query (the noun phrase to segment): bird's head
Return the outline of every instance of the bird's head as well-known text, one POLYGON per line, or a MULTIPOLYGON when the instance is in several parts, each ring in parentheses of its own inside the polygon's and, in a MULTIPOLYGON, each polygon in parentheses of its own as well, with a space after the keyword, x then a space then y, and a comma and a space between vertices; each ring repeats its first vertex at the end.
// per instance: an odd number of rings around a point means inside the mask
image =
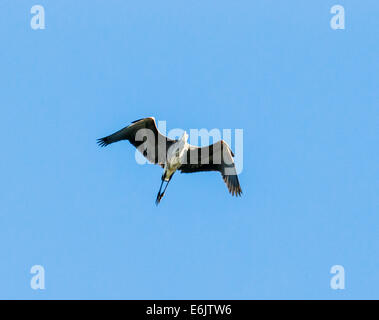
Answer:
POLYGON ((184 132, 181 139, 182 141, 187 142, 189 136, 188 135, 186 131, 184 131, 184 132))

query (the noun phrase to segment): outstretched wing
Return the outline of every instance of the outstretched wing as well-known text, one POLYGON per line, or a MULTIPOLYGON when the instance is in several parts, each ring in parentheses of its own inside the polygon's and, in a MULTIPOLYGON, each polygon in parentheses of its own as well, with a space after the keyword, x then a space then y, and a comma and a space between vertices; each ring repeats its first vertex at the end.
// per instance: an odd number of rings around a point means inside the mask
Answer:
POLYGON ((128 140, 133 145, 151 162, 163 166, 166 160, 166 156, 168 148, 177 141, 168 138, 159 132, 154 118, 150 117, 148 118, 140 119, 135 121, 130 125, 108 136, 96 140, 101 147, 109 145, 109 144, 123 140, 128 140))
POLYGON ((214 144, 204 147, 190 146, 187 156, 186 163, 181 165, 178 169, 183 173, 189 173, 205 171, 219 171, 231 194, 237 196, 241 196, 242 192, 239 182, 233 158, 234 156, 230 148, 225 141, 222 140, 214 144))

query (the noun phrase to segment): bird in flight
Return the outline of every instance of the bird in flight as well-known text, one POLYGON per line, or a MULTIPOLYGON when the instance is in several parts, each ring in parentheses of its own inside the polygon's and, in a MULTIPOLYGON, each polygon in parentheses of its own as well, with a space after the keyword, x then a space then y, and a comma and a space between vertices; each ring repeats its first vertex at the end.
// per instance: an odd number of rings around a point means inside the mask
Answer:
POLYGON ((160 165, 163 169, 160 186, 156 200, 156 205, 159 204, 165 193, 168 185, 177 169, 182 173, 191 173, 205 171, 219 171, 231 195, 236 196, 241 196, 242 192, 239 182, 233 158, 234 154, 226 142, 221 140, 211 145, 203 147, 199 147, 188 144, 188 135, 185 131, 183 135, 180 139, 171 139, 161 134, 158 130, 154 117, 150 117, 137 120, 130 125, 110 135, 96 140, 102 148, 117 141, 127 140, 138 149, 149 162, 160 165), (162 192, 164 182, 166 184, 162 192))

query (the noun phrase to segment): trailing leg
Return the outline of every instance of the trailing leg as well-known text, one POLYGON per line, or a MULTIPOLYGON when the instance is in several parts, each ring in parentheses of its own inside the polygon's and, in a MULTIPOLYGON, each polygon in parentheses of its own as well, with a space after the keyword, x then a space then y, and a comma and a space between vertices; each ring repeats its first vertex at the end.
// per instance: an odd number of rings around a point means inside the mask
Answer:
POLYGON ((156 205, 158 205, 163 197, 167 188, 167 187, 173 176, 173 173, 167 182, 164 189, 162 193, 160 192, 162 187, 162 185, 164 180, 162 180, 161 188, 160 189, 158 193, 156 201, 156 205))
POLYGON ((156 202, 155 200, 156 205, 158 205, 162 196, 161 197, 161 192, 163 184, 165 181, 166 173, 165 171, 161 178, 161 184, 157 195, 156 202))

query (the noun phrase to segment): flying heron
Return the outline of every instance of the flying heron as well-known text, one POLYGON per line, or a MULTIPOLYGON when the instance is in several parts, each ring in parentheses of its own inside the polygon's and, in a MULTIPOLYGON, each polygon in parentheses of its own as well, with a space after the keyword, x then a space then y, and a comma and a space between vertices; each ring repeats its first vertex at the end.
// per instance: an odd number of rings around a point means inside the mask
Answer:
POLYGON ((161 134, 158 130, 154 117, 150 117, 134 121, 128 126, 110 135, 96 140, 101 147, 103 147, 115 142, 123 140, 127 140, 138 149, 149 162, 160 165, 164 169, 162 174, 160 187, 156 199, 156 205, 158 205, 164 195, 168 185, 177 169, 183 173, 189 173, 205 171, 219 171, 231 195, 236 196, 241 196, 242 192, 239 182, 233 158, 234 154, 226 142, 221 140, 211 145, 203 147, 199 147, 188 144, 188 135, 185 131, 181 138, 173 140, 161 134), (164 181, 166 184, 162 192, 164 181))

